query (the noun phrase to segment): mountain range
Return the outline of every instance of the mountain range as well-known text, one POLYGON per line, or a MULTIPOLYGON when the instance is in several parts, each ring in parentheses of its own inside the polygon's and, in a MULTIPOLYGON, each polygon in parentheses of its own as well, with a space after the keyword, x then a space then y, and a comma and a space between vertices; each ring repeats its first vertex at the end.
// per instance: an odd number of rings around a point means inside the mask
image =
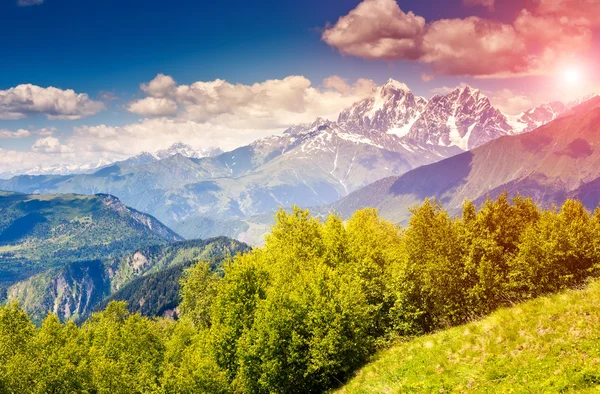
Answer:
POLYGON ((132 158, 103 167, 92 173, 63 175, 19 176, 0 182, 0 189, 32 193, 69 193, 86 194, 107 193, 117 196, 128 206, 151 214, 187 239, 225 235, 251 243, 258 242, 269 227, 269 219, 277 208, 295 205, 310 207, 331 204, 372 183, 391 176, 399 176, 419 167, 437 162, 503 137, 524 133, 554 120, 570 108, 572 104, 551 103, 528 111, 516 117, 508 117, 492 105, 483 92, 466 86, 428 100, 414 95, 406 85, 392 79, 375 91, 374 96, 358 102, 340 113, 337 121, 318 119, 310 124, 293 126, 280 135, 264 138, 230 152, 198 153, 184 144, 177 144, 167 150, 154 153, 142 153, 132 158))
POLYGON ((566 111, 557 119, 527 134, 499 138, 485 145, 433 164, 418 168, 401 176, 385 178, 349 195, 324 209, 348 216, 360 208, 373 207, 378 209, 383 217, 399 223, 406 222, 410 215, 409 208, 422 202, 424 198, 434 198, 452 213, 458 213, 465 199, 481 204, 488 196, 493 198, 506 191, 511 197, 519 195, 531 198, 543 206, 562 203, 567 197, 581 200, 588 209, 593 210, 600 204, 600 97, 596 97, 566 111))
MULTIPOLYGON (((0 179, 6 179, 20 175, 56 175, 79 174, 90 174, 117 162, 113 160, 102 159, 94 163, 76 164, 62 164, 56 165, 38 166, 21 171, 0 171, 0 179)), ((143 164, 167 158, 177 154, 181 154, 187 157, 193 158, 212 157, 220 155, 223 151, 218 148, 212 147, 196 150, 189 145, 179 142, 165 149, 154 152, 143 152, 124 161, 130 165, 143 164)))

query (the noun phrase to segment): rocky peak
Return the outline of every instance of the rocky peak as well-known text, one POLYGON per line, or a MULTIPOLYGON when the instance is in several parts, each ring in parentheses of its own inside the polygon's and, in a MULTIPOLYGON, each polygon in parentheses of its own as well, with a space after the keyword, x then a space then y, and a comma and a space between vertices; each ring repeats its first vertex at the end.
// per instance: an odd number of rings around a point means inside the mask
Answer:
POLYGON ((382 87, 378 88, 374 96, 358 102, 348 109, 343 111, 338 118, 338 123, 344 127, 347 131, 359 134, 371 134, 375 132, 394 134, 402 136, 406 134, 419 115, 425 104, 425 99, 414 95, 406 85, 390 78, 382 87))
POLYGON ((506 117, 498 110, 492 106, 488 98, 479 90, 466 85, 456 89, 445 95, 437 95, 431 99, 408 133, 406 139, 415 143, 444 146, 456 146, 464 150, 468 150, 488 142, 503 135, 512 134, 512 128, 507 122, 506 117))
POLYGON ((154 155, 159 159, 164 159, 172 156, 178 154, 191 158, 198 158, 201 156, 189 145, 185 144, 181 142, 177 142, 172 145, 168 148, 157 151, 154 155))
POLYGON ((387 82, 378 89, 378 93, 381 95, 389 94, 391 93, 392 94, 396 93, 400 91, 407 92, 411 92, 410 88, 405 84, 391 78, 387 80, 387 82))

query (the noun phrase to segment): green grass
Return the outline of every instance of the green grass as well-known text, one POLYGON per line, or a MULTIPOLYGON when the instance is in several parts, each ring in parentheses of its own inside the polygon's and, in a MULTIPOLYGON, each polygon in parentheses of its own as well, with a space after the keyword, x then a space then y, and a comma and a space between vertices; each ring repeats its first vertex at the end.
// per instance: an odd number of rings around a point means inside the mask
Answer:
POLYGON ((581 290, 574 290, 549 297, 544 297, 510 308, 500 310, 480 321, 417 338, 397 345, 377 355, 372 362, 357 372, 353 378, 337 392, 342 393, 524 393, 600 392, 600 282, 596 282, 581 290))

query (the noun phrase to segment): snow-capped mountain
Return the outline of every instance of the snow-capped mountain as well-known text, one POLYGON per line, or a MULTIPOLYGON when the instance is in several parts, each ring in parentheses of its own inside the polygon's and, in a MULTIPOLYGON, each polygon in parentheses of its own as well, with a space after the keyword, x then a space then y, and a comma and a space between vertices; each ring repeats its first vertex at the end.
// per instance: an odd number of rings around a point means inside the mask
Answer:
POLYGON ((561 102, 556 101, 554 102, 546 103, 525 112, 517 116, 512 117, 508 117, 509 123, 513 128, 516 134, 521 133, 529 132, 550 122, 557 118, 570 107, 561 102))
POLYGON ((364 100, 341 112, 337 124, 348 132, 363 135, 375 140, 379 140, 378 144, 390 150, 394 150, 393 145, 411 148, 415 146, 457 147, 464 151, 481 145, 501 136, 513 133, 513 127, 509 125, 507 119, 498 109, 494 108, 487 97, 480 91, 467 86, 455 89, 446 95, 437 95, 429 101, 422 97, 415 96, 406 85, 391 79, 382 87, 378 88, 373 97, 364 100), (388 138, 389 134, 399 138, 388 138))
POLYGON ((466 86, 455 90, 446 95, 433 97, 429 102, 406 136, 406 140, 423 144, 445 146, 456 146, 463 150, 467 150, 479 146, 504 135, 512 134, 513 130, 502 113, 491 105, 490 101, 480 90, 466 86))
POLYGON ((198 150, 193 149, 191 146, 181 142, 179 142, 170 146, 169 148, 157 151, 153 154, 157 159, 161 160, 175 155, 180 154, 185 157, 192 158, 214 157, 219 155, 224 152, 219 148, 211 147, 198 150))
POLYGON ((114 162, 114 160, 102 159, 94 163, 76 164, 60 164, 44 166, 36 166, 25 170, 0 172, 0 179, 8 179, 15 176, 22 175, 55 175, 78 174, 86 174, 91 173, 114 162))
POLYGON ((571 109, 591 100, 597 96, 592 94, 576 100, 570 101, 565 103, 557 101, 546 103, 515 116, 507 116, 509 123, 513 128, 515 134, 530 132, 557 119, 565 114, 571 109))
POLYGON ((405 84, 391 79, 382 86, 378 88, 374 96, 356 103, 351 107, 341 112, 338 119, 338 123, 349 132, 362 134, 374 131, 392 134, 402 137, 407 134, 424 109, 428 101, 422 97, 416 97, 405 84))
POLYGON ((215 157, 223 153, 222 149, 213 147, 196 150, 189 145, 181 142, 177 142, 169 147, 152 153, 144 151, 128 159, 121 162, 121 163, 129 165, 139 165, 148 163, 169 158, 176 155, 181 155, 188 158, 197 159, 208 157, 215 157))

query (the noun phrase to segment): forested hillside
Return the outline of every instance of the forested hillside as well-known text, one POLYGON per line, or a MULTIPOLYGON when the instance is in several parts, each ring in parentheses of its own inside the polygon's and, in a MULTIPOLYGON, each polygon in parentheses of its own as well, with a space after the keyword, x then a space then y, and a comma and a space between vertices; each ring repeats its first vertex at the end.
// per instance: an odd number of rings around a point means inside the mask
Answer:
POLYGON ((39 272, 75 261, 88 261, 118 257, 123 253, 150 245, 165 245, 170 242, 181 240, 179 236, 151 216, 138 212, 123 205, 117 198, 107 195, 84 196, 67 194, 63 195, 29 195, 14 193, 1 193, 0 198, 0 287, 9 285, 39 272))
MULTIPOLYGON (((119 289, 93 308, 97 311, 103 310, 112 301, 126 301, 130 313, 139 313, 145 316, 161 316, 164 312, 175 309, 180 304, 180 282, 187 268, 199 261, 209 262, 211 271, 219 275, 223 275, 223 265, 226 260, 231 259, 240 253, 248 252, 250 249, 247 245, 225 237, 220 237, 216 239, 185 241, 160 248, 150 248, 133 254, 139 259, 143 255, 147 265, 147 271, 142 275, 130 275, 126 284, 119 288, 116 283, 112 286, 119 289)), ((126 268, 132 265, 120 264, 126 268)))
POLYGON ((198 261, 210 261, 215 270, 220 269, 224 260, 229 259, 237 254, 249 250, 246 245, 228 238, 222 237, 206 240, 182 241, 165 245, 161 244, 125 252, 118 256, 111 258, 66 263, 59 267, 45 271, 8 287, 7 292, 8 302, 17 300, 36 322, 41 321, 49 311, 56 314, 63 320, 68 319, 83 320, 101 305, 105 306, 113 298, 128 301, 130 312, 139 311, 148 316, 160 315, 166 310, 175 308, 179 302, 179 281, 185 268, 198 261))
MULTIPOLYGON (((0 308, 0 370, 0 391, 19 392, 74 392, 287 393, 323 392, 342 385, 379 350, 401 341, 483 318, 497 309, 581 285, 597 276, 600 265, 600 209, 590 214, 579 201, 568 200, 560 209, 541 210, 531 200, 519 197, 510 201, 505 193, 496 200, 485 201, 480 208, 466 201, 459 217, 451 217, 437 202, 428 200, 413 209, 409 225, 405 229, 381 219, 374 209, 358 211, 345 223, 335 215, 321 222, 306 211, 280 212, 264 247, 239 255, 226 265, 222 276, 214 272, 209 262, 201 262, 186 271, 182 289, 181 317, 177 322, 166 319, 151 320, 128 312, 126 304, 114 301, 79 327, 71 323, 61 324, 53 314, 46 318, 40 328, 35 328, 16 304, 0 308)), ((599 385, 600 364, 591 362, 569 364, 568 373, 530 375, 535 379, 556 382, 569 389, 599 385)), ((572 334, 589 341, 589 331, 565 330, 566 322, 549 320, 546 325, 525 332, 539 342, 539 338, 556 328, 557 342, 570 343, 572 334)), ((558 309, 561 319, 570 319, 573 330, 578 330, 581 314, 558 309)), ((485 348, 497 353, 500 361, 516 356, 510 346, 485 348)), ((488 390, 504 387, 503 376, 489 377, 488 390)), ((573 305, 573 311, 589 311, 589 301, 583 300, 581 306, 573 305)), ((514 313, 537 313, 534 309, 524 307, 514 313)), ((582 354, 583 358, 594 357, 594 347, 582 354)), ((428 369, 414 379, 429 379, 428 369)))

